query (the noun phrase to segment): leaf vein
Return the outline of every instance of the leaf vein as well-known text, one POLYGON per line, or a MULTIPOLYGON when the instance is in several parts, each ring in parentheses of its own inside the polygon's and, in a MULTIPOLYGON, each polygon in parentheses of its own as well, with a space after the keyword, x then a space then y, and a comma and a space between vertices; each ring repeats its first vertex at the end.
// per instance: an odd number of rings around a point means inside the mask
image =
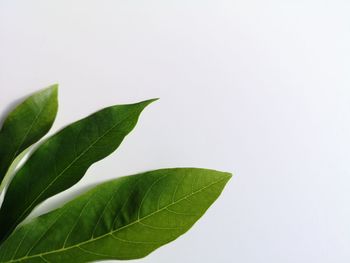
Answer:
POLYGON ((169 175, 167 174, 158 178, 149 186, 144 195, 140 203, 138 210, 138 215, 137 217, 139 221, 140 218, 140 212, 142 208, 143 204, 144 201, 151 190, 155 184, 162 180, 162 179, 167 177, 169 175))
POLYGON ((12 225, 12 226, 17 225, 22 218, 27 212, 29 210, 30 210, 37 200, 39 200, 41 197, 46 191, 48 189, 66 172, 69 168, 73 166, 75 162, 76 162, 86 153, 97 143, 103 138, 111 131, 124 121, 126 120, 124 119, 115 124, 110 128, 103 134, 99 137, 83 151, 80 155, 73 159, 73 161, 55 177, 55 179, 50 183, 48 185, 32 202, 22 213, 18 218, 17 221, 16 219, 12 225))
MULTIPOLYGON (((48 255, 56 253, 60 253, 83 245, 91 243, 103 238, 121 231, 139 222, 139 220, 137 220, 117 229, 95 238, 92 240, 88 240, 68 247, 42 253, 40 254, 28 256, 13 260, 8 261, 9 263, 12 262, 18 262, 25 259, 29 259, 44 255, 48 255)), ((227 178, 225 177, 201 188, 190 194, 176 201, 176 203, 172 203, 164 207, 159 210, 152 213, 140 219, 140 220, 144 220, 178 203, 193 195, 197 194, 214 185, 220 183, 225 180, 227 180, 227 178)))

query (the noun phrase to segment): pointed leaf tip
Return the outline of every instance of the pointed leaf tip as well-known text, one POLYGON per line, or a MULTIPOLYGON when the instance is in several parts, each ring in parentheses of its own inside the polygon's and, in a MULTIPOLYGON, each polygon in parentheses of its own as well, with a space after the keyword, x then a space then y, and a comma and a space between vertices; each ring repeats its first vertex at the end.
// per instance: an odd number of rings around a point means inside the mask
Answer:
POLYGON ((160 99, 158 98, 154 98, 152 99, 146 100, 141 103, 146 103, 144 104, 148 105, 160 99))
POLYGON ((45 88, 38 92, 36 93, 44 92, 42 93, 47 93, 57 95, 59 86, 56 82, 55 84, 49 86, 45 88))
POLYGON ((8 115, 4 121, 0 133, 0 183, 4 178, 8 170, 12 163, 20 153, 43 137, 50 129, 56 117, 58 105, 57 96, 57 85, 53 85, 34 93, 28 97, 14 108, 8 115))
MULTIPOLYGON (((106 157, 117 149, 127 135, 132 131, 136 124, 140 115, 146 106, 154 100, 145 101, 133 104, 121 105, 116 105, 105 108, 87 117, 68 126, 48 139, 38 147, 23 166, 17 171, 16 175, 9 185, 0 213, 0 240, 5 238, 39 203, 56 194, 69 188, 75 184, 82 178, 89 167, 94 163, 106 157), (16 202, 16 206, 12 205, 16 202), (72 145, 76 147, 69 147, 72 145), (25 187, 28 185, 32 187, 25 187)), ((50 97, 46 93, 46 97, 50 97)))
POLYGON ((229 179, 231 179, 233 175, 233 174, 229 172, 225 172, 225 173, 229 179))
POLYGON ((175 168, 156 170, 112 180, 99 185, 73 200, 61 208, 39 217, 27 224, 20 226, 0 247, 0 262, 16 263, 51 262, 64 262, 68 263, 85 262, 114 259, 123 260, 138 259, 146 256, 155 250, 176 239, 188 231, 203 215, 218 198, 226 185, 229 173, 212 170, 195 168, 175 168))

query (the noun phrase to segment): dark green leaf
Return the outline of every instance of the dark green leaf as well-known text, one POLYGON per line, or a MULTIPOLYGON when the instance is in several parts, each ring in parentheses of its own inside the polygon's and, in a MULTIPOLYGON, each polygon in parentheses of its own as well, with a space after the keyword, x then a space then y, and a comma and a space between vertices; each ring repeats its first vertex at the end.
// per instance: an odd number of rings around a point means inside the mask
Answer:
POLYGON ((15 173, 17 168, 20 163, 28 153, 31 149, 31 147, 29 147, 23 151, 17 156, 10 166, 1 184, 0 185, 0 194, 1 194, 3 190, 8 184, 12 179, 15 173))
MULTIPOLYGON (((71 263, 88 262, 106 259, 118 259, 122 260, 142 258, 161 246, 174 240, 188 230, 205 212, 218 197, 231 176, 230 174, 211 170, 191 168, 176 168, 174 169, 164 169, 121 178, 102 184, 98 186, 60 208, 52 212, 37 218, 31 222, 18 228, 0 248, 0 262, 60 262, 71 263)), ((208 242, 212 242, 209 237, 208 242)))
POLYGON ((29 159, 17 173, 11 182, 7 191, 5 197, 0 213, 0 239, 6 238, 13 230, 39 203, 52 196, 71 187, 83 177, 87 169, 94 163, 104 158, 117 149, 126 135, 133 129, 137 122, 139 116, 143 109, 154 100, 149 100, 143 102, 127 105, 119 105, 106 108, 65 128, 58 133, 47 140, 33 153, 29 159))
POLYGON ((50 129, 56 117, 58 105, 57 96, 58 85, 54 85, 32 95, 14 109, 7 117, 4 122, 0 132, 0 183, 2 182, 11 164, 21 152, 44 136, 50 129))

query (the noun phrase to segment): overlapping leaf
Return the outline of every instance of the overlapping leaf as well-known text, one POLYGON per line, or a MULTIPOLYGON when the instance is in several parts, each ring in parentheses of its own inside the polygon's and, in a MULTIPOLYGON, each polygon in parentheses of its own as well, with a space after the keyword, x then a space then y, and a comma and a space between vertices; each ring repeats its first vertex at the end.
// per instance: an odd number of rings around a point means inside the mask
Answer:
POLYGON ((2 182, 11 164, 21 152, 44 136, 50 129, 56 117, 58 105, 57 98, 57 85, 53 85, 48 88, 34 94, 28 98, 14 109, 7 117, 4 122, 0 132, 0 183, 2 182))
POLYGON ((133 129, 137 122, 139 116, 143 109, 154 100, 150 100, 142 102, 128 105, 119 105, 106 108, 65 128, 47 140, 33 153, 29 159, 17 173, 10 184, 0 211, 0 240, 5 239, 14 229, 33 209, 39 203, 52 196, 71 187, 81 179, 89 167, 94 163, 104 158, 115 150, 120 144, 126 135, 133 129))
POLYGON ((164 169, 121 178, 108 182, 98 186, 60 208, 52 212, 37 218, 16 230, 0 247, 0 262, 21 262, 25 263, 46 262, 62 262, 71 263, 88 262, 105 259, 134 259, 143 257, 159 247, 175 239, 187 231, 203 214, 217 198, 230 178, 230 174, 211 170, 190 168, 178 168, 176 169, 164 169))

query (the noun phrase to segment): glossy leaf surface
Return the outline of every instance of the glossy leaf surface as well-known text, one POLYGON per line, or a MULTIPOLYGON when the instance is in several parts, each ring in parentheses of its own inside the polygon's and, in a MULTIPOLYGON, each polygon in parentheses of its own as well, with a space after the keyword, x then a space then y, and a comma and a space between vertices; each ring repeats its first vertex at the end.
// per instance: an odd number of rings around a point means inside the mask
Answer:
MULTIPOLYGON (((123 260, 141 258, 163 245, 174 240, 188 230, 205 212, 218 197, 231 176, 227 173, 211 170, 191 168, 175 168, 158 170, 121 178, 107 182, 98 186, 60 208, 52 212, 34 219, 29 223, 18 228, 0 247, 0 262, 68 262, 88 262, 106 259, 118 259, 123 260)), ((213 242, 208 238, 207 242, 213 242)))
POLYGON ((56 117, 58 107, 57 94, 57 84, 36 93, 29 97, 16 107, 7 117, 4 122, 0 132, 0 183, 1 183, 12 163, 20 153, 43 137, 50 129, 56 117))
POLYGON ((137 122, 139 116, 143 109, 154 100, 149 100, 140 103, 125 105, 119 105, 106 108, 91 115, 86 118, 68 126, 41 144, 24 165, 19 170, 10 184, 6 193, 4 201, 0 211, 0 239, 2 240, 7 237, 22 220, 40 203, 48 198, 69 188, 79 181, 84 175, 87 169, 94 163, 104 158, 117 149, 126 135, 133 129, 137 122))

